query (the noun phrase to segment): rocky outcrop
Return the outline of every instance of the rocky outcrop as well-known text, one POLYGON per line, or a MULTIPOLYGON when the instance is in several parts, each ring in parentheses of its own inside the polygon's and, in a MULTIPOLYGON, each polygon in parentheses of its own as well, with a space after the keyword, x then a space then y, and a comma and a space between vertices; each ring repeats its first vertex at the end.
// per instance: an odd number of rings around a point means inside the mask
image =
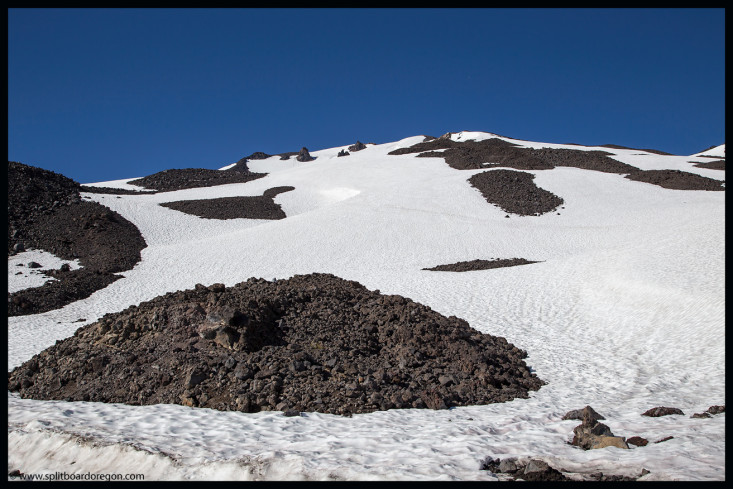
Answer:
POLYGON ((353 145, 349 146, 348 149, 350 152, 354 152, 362 150, 366 148, 367 146, 359 141, 357 139, 357 142, 353 145))
POLYGON ((306 147, 303 147, 298 154, 296 158, 297 161, 304 162, 311 161, 315 159, 309 153, 306 147))
POLYGON ((8 255, 28 249, 38 249, 47 251, 65 260, 78 260, 83 268, 75 270, 64 269, 54 272, 55 281, 50 281, 41 286, 22 290, 8 295, 8 316, 34 314, 52 310, 88 296, 122 277, 116 273, 131 269, 140 259, 140 252, 147 245, 138 229, 130 222, 117 213, 100 204, 82 200, 79 192, 84 188, 74 181, 56 173, 15 162, 8 162, 8 255))
POLYGON ((350 155, 350 153, 349 152, 345 150, 341 150, 337 155, 337 157, 341 157, 350 155))
POLYGON ((524 397, 544 384, 523 361, 527 354, 500 337, 480 333, 459 318, 442 316, 429 308, 401 296, 380 294, 352 281, 325 274, 309 274, 271 282, 255 278, 228 288, 221 284, 170 293, 83 326, 74 335, 41 352, 9 374, 8 389, 26 398, 146 404, 173 403, 214 409, 253 412, 263 410, 314 411, 344 415, 397 408, 443 409, 458 406, 495 403, 524 397))

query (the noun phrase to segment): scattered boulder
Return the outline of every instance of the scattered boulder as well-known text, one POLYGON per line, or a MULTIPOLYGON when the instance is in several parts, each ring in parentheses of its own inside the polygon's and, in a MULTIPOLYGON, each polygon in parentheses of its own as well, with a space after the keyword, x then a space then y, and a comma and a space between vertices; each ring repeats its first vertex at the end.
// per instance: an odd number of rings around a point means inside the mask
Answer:
POLYGON ((675 438, 672 436, 668 436, 654 442, 655 443, 661 443, 669 440, 675 438))
POLYGON ((720 414, 724 412, 725 412, 725 406, 723 405, 715 405, 708 408, 707 412, 713 415, 720 414))
POLYGON ((341 150, 337 155, 337 157, 341 157, 350 155, 350 153, 349 152, 345 150, 341 150))
POLYGON ((713 416, 709 413, 705 412, 701 413, 695 413, 690 417, 693 418, 710 418, 713 416))
POLYGON ((537 459, 531 459, 527 461, 519 461, 515 458, 499 459, 495 459, 489 456, 481 462, 479 470, 487 470, 505 476, 509 480, 540 481, 562 481, 571 480, 564 476, 561 472, 553 468, 543 460, 537 459))
POLYGON ((582 420, 584 423, 589 424, 595 423, 596 421, 603 420, 607 419, 601 415, 594 410, 591 406, 588 405, 582 409, 572 410, 566 413, 562 418, 562 420, 582 420))
POLYGON ((657 417, 671 415, 684 415, 684 412, 677 408, 671 407, 656 407, 646 411, 646 412, 642 413, 642 416, 657 417))
POLYGON ((42 268, 42 265, 34 261, 32 261, 27 264, 28 268, 42 268))
POLYGON ((309 153, 306 147, 303 147, 298 154, 296 158, 297 161, 304 162, 311 161, 315 159, 309 153))
POLYGON ((636 446, 641 447, 645 446, 648 444, 648 440, 642 437, 636 436, 635 436, 628 438, 626 441, 627 444, 636 446))
POLYGON ((348 149, 349 151, 354 152, 362 150, 368 147, 364 144, 357 140, 357 142, 353 145, 349 146, 348 149))
POLYGON ((629 448, 624 438, 614 435, 608 426, 598 421, 600 419, 605 419, 589 406, 581 410, 570 411, 562 419, 577 419, 577 415, 582 419, 582 423, 573 429, 574 436, 571 444, 579 447, 585 450, 596 449, 612 446, 625 449, 629 448))

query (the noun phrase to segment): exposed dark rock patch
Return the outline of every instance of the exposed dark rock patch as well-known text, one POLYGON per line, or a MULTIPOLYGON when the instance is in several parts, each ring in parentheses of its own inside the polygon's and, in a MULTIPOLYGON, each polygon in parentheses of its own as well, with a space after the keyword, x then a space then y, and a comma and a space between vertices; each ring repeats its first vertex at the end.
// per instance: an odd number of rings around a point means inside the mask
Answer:
POLYGON ((641 416, 656 417, 671 415, 684 415, 683 411, 677 408, 671 407, 654 407, 641 414, 643 415, 641 416))
POLYGON ((611 152, 545 148, 538 149, 523 148, 516 144, 497 138, 491 138, 480 141, 471 140, 460 142, 442 138, 421 142, 407 148, 400 148, 387 154, 394 155, 418 153, 417 157, 442 157, 450 167, 457 169, 481 169, 496 166, 509 167, 521 170, 538 170, 551 169, 557 166, 565 166, 614 173, 629 173, 638 169, 609 157, 611 152), (434 150, 446 149, 440 152, 434 150))
POLYGON ((497 206, 507 212, 524 216, 539 215, 553 211, 564 203, 563 199, 548 191, 537 187, 533 181, 535 176, 529 173, 511 170, 498 169, 475 174, 468 180, 473 187, 477 188, 488 202, 497 206))
POLYGON ((341 150, 337 155, 337 157, 341 157, 350 155, 350 153, 349 152, 345 150, 341 150))
POLYGON ((350 152, 354 152, 362 150, 366 148, 367 146, 359 141, 357 139, 357 142, 353 145, 349 146, 348 149, 350 152))
POLYGON ((440 265, 430 268, 423 268, 423 270, 436 271, 467 272, 466 271, 484 270, 498 268, 509 267, 528 264, 537 263, 536 261, 531 261, 521 258, 513 258, 509 259, 497 259, 489 260, 477 259, 469 261, 457 262, 452 264, 440 265))
POLYGON ((603 147, 615 149, 625 149, 641 151, 662 155, 674 155, 671 153, 665 152, 660 150, 650 149, 646 149, 632 148, 624 146, 612 144, 597 145, 603 147))
POLYGON ((724 191, 725 188, 722 181, 679 170, 638 170, 626 176, 626 178, 631 180, 648 183, 669 189, 686 190, 724 191))
POLYGON ((274 155, 270 155, 263 152, 255 152, 245 158, 248 160, 257 160, 266 159, 271 157, 274 155))
POLYGON ((243 183, 263 177, 267 174, 250 172, 246 165, 247 159, 243 158, 236 163, 234 167, 227 170, 215 170, 198 168, 176 169, 166 170, 138 179, 127 182, 147 189, 152 189, 164 192, 192 188, 206 187, 236 183, 243 183))
POLYGON ((161 203, 159 205, 203 218, 224 220, 240 218, 257 219, 284 219, 286 216, 280 205, 274 202, 274 197, 280 193, 294 190, 294 187, 284 186, 267 189, 262 196, 248 196, 193 200, 186 200, 161 203))
POLYGON ((288 160, 291 156, 295 156, 299 154, 299 152, 285 152, 287 153, 283 153, 279 154, 280 158, 280 160, 288 160))
POLYGON ((309 274, 271 282, 255 278, 228 288, 220 284, 171 293, 105 317, 77 330, 75 334, 31 358, 8 374, 8 389, 26 398, 128 403, 133 405, 167 403, 250 412, 263 410, 312 411, 344 415, 396 408, 420 408, 441 409, 454 406, 496 403, 524 397, 544 384, 525 364, 526 353, 499 337, 479 333, 460 318, 443 316, 429 308, 398 295, 383 295, 354 282, 326 274, 309 274))
POLYGON ((722 156, 706 155, 697 155, 694 157, 712 158, 721 159, 725 159, 725 156, 720 157, 722 156))
POLYGON ((83 299, 121 277, 115 274, 130 269, 140 260, 140 251, 147 245, 138 229, 130 222, 117 213, 98 203, 82 201, 79 192, 82 188, 80 184, 59 174, 15 162, 9 162, 8 173, 8 254, 12 255, 24 249, 42 249, 66 260, 78 259, 83 268, 72 271, 67 267, 59 271, 55 276, 59 281, 50 281, 41 286, 8 294, 8 315, 12 316, 38 313, 56 309, 76 300, 83 299))
POLYGON ((119 188, 103 187, 99 187, 87 185, 83 185, 80 189, 81 192, 96 193, 96 194, 131 195, 149 195, 159 193, 154 190, 135 190, 119 188))
POLYGON ((715 161, 705 162, 693 162, 695 167, 705 168, 710 169, 721 170, 725 171, 725 159, 720 159, 715 161))
POLYGON ((299 152, 297 156, 296 155, 296 160, 302 162, 313 161, 315 158, 312 157, 309 153, 306 147, 303 147, 299 152))
POLYGON ((668 436, 653 442, 656 443, 661 443, 670 440, 674 438, 673 436, 668 436))

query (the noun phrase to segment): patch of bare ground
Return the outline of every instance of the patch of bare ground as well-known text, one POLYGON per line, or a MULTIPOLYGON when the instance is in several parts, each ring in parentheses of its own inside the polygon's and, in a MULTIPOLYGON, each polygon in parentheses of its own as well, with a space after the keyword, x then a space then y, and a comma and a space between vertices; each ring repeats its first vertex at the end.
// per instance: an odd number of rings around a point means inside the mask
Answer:
POLYGON ((669 189, 684 190, 725 191, 724 182, 692 173, 676 170, 639 170, 626 176, 626 178, 631 180, 648 183, 669 189))
POLYGON ((284 219, 286 215, 279 204, 274 202, 274 197, 281 193, 294 190, 290 185, 268 189, 260 196, 247 196, 166 202, 158 205, 203 218, 221 220, 241 218, 254 219, 268 219, 273 220, 284 219))
POLYGON ((548 191, 537 187, 533 181, 535 176, 529 173, 513 170, 498 169, 475 174, 468 180, 472 186, 479 190, 488 203, 496 205, 506 212, 524 216, 539 215, 554 211, 564 203, 563 199, 548 191))
POLYGON ((491 260, 477 259, 469 261, 458 262, 451 264, 440 265, 429 268, 423 268, 423 270, 436 271, 464 272, 468 271, 485 270, 489 269, 509 267, 528 264, 537 263, 536 261, 530 261, 523 258, 513 258, 509 259, 495 259, 491 260))
POLYGON ((192 188, 207 187, 227 184, 248 182, 266 176, 266 173, 255 173, 248 170, 246 163, 246 157, 227 170, 215 170, 198 168, 176 169, 165 170, 142 178, 127 182, 147 189, 157 190, 163 192, 192 188))
POLYGON ((602 145, 597 145, 600 147, 605 147, 615 149, 625 149, 641 151, 662 155, 673 155, 672 153, 668 153, 660 150, 650 149, 646 149, 632 148, 620 145, 612 144, 604 144, 602 145))
POLYGON ((127 403, 135 405, 166 403, 249 412, 277 410, 290 414, 311 411, 346 415, 398 408, 446 409, 455 406, 496 403, 524 397, 544 384, 525 363, 526 353, 502 338, 481 333, 456 316, 446 317, 405 297, 371 291, 360 284, 328 274, 308 274, 271 282, 253 278, 228 288, 221 283, 167 294, 105 317, 77 330, 74 335, 56 343, 9 373, 8 389, 24 398, 127 403))
POLYGON ((78 259, 83 268, 76 270, 61 269, 52 274, 59 281, 50 281, 39 287, 31 288, 8 294, 8 316, 35 314, 59 308, 77 300, 88 297, 94 292, 122 277, 118 273, 132 268, 140 259, 140 252, 147 245, 138 229, 130 222, 117 213, 98 203, 82 201, 79 191, 84 189, 76 182, 60 174, 16 162, 8 162, 8 255, 28 249, 44 250, 66 260, 78 259))
POLYGON ((543 170, 563 166, 613 173, 629 173, 638 169, 632 166, 613 159, 608 152, 565 149, 543 148, 537 149, 525 148, 498 138, 491 138, 480 141, 469 140, 464 142, 458 142, 445 138, 439 138, 421 142, 407 148, 401 148, 388 153, 392 155, 418 153, 418 157, 442 157, 451 168, 462 170, 469 169, 481 169, 498 166, 526 170, 543 170))
POLYGON ((717 170, 721 170, 725 171, 725 159, 720 159, 715 161, 705 162, 693 162, 695 167, 697 167, 717 170))

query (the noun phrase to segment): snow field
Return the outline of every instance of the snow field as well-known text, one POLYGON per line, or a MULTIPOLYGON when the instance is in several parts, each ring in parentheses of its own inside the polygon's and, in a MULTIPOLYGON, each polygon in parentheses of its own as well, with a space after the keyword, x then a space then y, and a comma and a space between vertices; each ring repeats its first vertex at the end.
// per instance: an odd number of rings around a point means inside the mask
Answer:
MULTIPOLYGON (((409 409, 356 415, 350 418, 314 413, 288 419, 277 412, 247 414, 169 405, 146 406, 25 400, 9 393, 9 464, 26 472, 57 471, 146 472, 146 479, 283 479, 494 480, 492 474, 477 469, 483 457, 536 457, 564 470, 639 476, 642 468, 652 471, 644 480, 720 480, 725 478, 725 414, 709 419, 690 419, 691 414, 725 402, 724 193, 670 190, 608 174, 572 168, 534 171, 536 185, 565 199, 564 208, 542 216, 512 217, 489 203, 466 180, 477 171, 454 171, 440 159, 386 154, 423 140, 418 136, 336 157, 342 147, 310 152, 317 160, 305 163, 273 158, 249 161, 250 170, 270 174, 252 182, 142 196, 84 194, 120 213, 138 227, 148 244, 135 268, 89 298, 48 313, 9 319, 9 369, 77 330, 79 317, 91 321, 167 292, 218 282, 231 286, 250 277, 286 278, 299 273, 328 272, 386 293, 404 295, 443 314, 460 316, 481 332, 501 336, 529 353, 527 362, 547 384, 525 400, 440 411, 409 409), (267 188, 291 184, 296 189, 275 197, 289 218, 275 221, 240 219, 221 221, 198 218, 158 206, 158 202, 260 194, 267 188), (616 435, 648 437, 650 445, 630 450, 611 448, 586 452, 568 445, 576 421, 559 421, 564 413, 591 404, 616 435), (461 273, 423 271, 425 267, 465 260, 517 257, 541 261, 531 265, 461 273), (650 419, 639 414, 656 405, 682 408, 686 415, 650 419), (650 443, 670 435, 675 438, 658 445, 650 443), (95 443, 75 443, 81 435, 95 443)), ((616 154, 615 158, 643 169, 680 169, 723 180, 724 172, 692 167, 693 157, 662 156, 630 150, 599 148, 616 154)), ((510 140, 529 147, 580 147, 510 140)))

